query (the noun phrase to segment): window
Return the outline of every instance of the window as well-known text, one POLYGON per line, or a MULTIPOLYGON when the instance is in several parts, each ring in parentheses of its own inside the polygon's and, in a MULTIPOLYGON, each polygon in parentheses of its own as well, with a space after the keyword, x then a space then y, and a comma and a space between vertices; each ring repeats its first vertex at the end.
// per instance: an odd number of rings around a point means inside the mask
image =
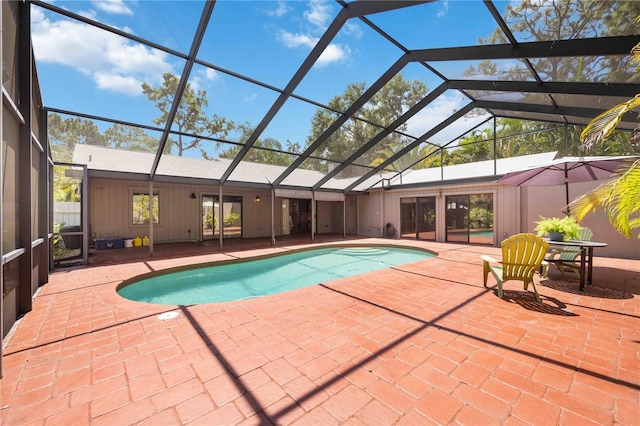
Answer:
MULTIPOLYGON (((148 193, 134 192, 132 200, 133 210, 132 221, 133 225, 149 224, 149 197, 148 193)), ((153 224, 159 224, 159 209, 158 194, 153 194, 153 224)))

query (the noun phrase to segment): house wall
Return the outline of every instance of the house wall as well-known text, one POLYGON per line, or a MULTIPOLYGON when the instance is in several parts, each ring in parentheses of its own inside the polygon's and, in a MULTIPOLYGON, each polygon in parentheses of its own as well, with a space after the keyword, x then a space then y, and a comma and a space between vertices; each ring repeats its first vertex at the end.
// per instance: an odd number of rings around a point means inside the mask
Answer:
MULTIPOLYGON (((407 198, 436 196, 436 240, 442 242, 446 240, 446 224, 445 219, 446 203, 446 196, 456 195, 492 193, 494 200, 494 245, 498 245, 505 238, 518 232, 519 216, 518 203, 511 204, 517 198, 518 188, 501 185, 489 184, 477 185, 451 186, 407 189, 403 190, 395 190, 379 191, 364 198, 375 198, 378 205, 384 205, 382 225, 391 222, 399 232, 400 226, 400 198, 407 198)), ((368 224, 366 209, 360 217, 368 224)))
POLYGON ((344 202, 331 202, 331 232, 340 234, 344 233, 344 202))
POLYGON ((371 192, 367 195, 358 196, 358 235, 376 237, 382 237, 383 233, 382 232, 385 221, 383 207, 383 192, 379 191, 380 192, 371 192))
MULTIPOLYGON (((136 236, 145 236, 149 234, 149 225, 132 225, 132 195, 134 191, 148 192, 150 186, 145 182, 129 180, 101 179, 90 179, 89 202, 89 219, 91 238, 112 237, 132 238, 136 236)), ((201 195, 219 195, 218 187, 212 186, 158 183, 154 183, 153 189, 159 196, 159 223, 154 226, 154 241, 159 243, 195 240, 201 240, 201 195), (196 193, 196 199, 191 198, 192 193, 196 193)), ((243 238, 259 237, 271 236, 271 191, 240 188, 225 188, 223 195, 243 196, 242 220, 243 224, 243 238), (255 202, 256 195, 260 196, 261 202, 255 202)), ((281 199, 277 198, 275 204, 275 222, 276 235, 281 235, 281 199)))
MULTIPOLYGON (((398 229, 400 225, 400 198, 436 196, 436 240, 444 243, 446 234, 445 211, 445 196, 450 195, 494 193, 494 246, 499 246, 501 241, 510 236, 522 232, 530 232, 535 233, 534 229, 539 216, 552 217, 562 217, 565 206, 565 191, 563 186, 543 187, 534 186, 528 187, 514 187, 490 183, 486 184, 451 186, 378 191, 358 197, 359 209, 359 235, 382 236, 381 227, 389 221, 398 229)), ((607 243, 608 247, 594 249, 594 256, 640 259, 640 242, 637 230, 631 240, 621 236, 609 223, 607 215, 600 209, 595 213, 589 213, 580 224, 594 230, 594 240, 607 243)), ((571 184, 570 191, 571 201, 604 182, 600 181, 583 183, 571 184)))
MULTIPOLYGON (((638 238, 639 230, 633 234, 633 238, 627 239, 616 231, 611 225, 606 215, 600 207, 596 212, 587 214, 581 223, 582 226, 588 227, 594 232, 593 240, 607 243, 608 247, 600 248, 594 248, 594 257, 612 257, 634 259, 640 259, 640 242, 638 238)), ((563 186, 542 187, 538 186, 521 187, 522 193, 522 226, 523 232, 532 232, 536 225, 535 221, 539 220, 539 216, 550 217, 561 217, 565 215, 562 211, 565 207, 565 190, 563 186)), ((570 201, 607 181, 590 182, 570 184, 570 201)))

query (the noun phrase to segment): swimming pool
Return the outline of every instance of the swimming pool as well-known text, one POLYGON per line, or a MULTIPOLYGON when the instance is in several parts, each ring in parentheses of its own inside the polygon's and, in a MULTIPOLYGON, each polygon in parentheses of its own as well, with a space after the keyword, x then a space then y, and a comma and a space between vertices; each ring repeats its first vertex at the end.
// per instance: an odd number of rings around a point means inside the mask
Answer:
POLYGON ((236 262, 202 267, 165 273, 141 276, 124 282, 117 289, 118 295, 131 300, 155 304, 188 305, 229 301, 264 296, 296 289, 312 285, 412 262, 435 256, 432 252, 416 249, 382 246, 351 246, 313 249, 278 255, 270 257, 251 260, 244 259, 236 262))

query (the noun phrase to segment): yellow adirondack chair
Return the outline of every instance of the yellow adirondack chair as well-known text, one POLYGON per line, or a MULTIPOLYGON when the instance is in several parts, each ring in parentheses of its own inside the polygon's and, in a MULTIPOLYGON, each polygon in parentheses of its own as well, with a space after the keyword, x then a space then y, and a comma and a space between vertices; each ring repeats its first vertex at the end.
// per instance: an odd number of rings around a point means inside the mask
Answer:
POLYGON ((536 301, 541 302, 534 280, 534 274, 541 265, 548 249, 549 244, 541 238, 533 234, 527 233, 517 234, 508 238, 501 243, 502 251, 502 261, 499 262, 491 257, 486 255, 482 255, 484 279, 484 287, 487 287, 487 279, 490 271, 496 279, 498 288, 498 296, 503 299, 503 281, 512 280, 524 281, 524 289, 527 290, 529 283, 533 284, 536 301), (492 266, 491 263, 500 265, 492 266))
MULTIPOLYGON (((579 247, 565 247, 562 249, 552 249, 550 257, 554 261, 542 265, 542 276, 547 277, 548 273, 549 263, 555 263, 559 270, 564 274, 566 268, 572 269, 579 279, 580 270, 579 263, 577 265, 576 260, 581 252, 579 247)), ((579 241, 591 241, 593 237, 593 233, 592 230, 586 227, 582 227, 579 231, 579 241)))

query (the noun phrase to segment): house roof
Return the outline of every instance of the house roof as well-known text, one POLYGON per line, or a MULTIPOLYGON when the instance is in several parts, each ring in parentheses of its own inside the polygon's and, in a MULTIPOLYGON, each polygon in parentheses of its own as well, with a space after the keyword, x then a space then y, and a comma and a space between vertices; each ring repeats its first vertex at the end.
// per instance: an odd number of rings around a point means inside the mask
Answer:
MULTIPOLYGON (((507 173, 526 169, 539 164, 549 162, 555 158, 556 152, 543 153, 500 159, 496 161, 484 161, 457 165, 405 171, 401 174, 395 173, 385 173, 372 177, 357 189, 361 191, 418 184, 446 183, 467 179, 479 179, 485 181, 494 181, 496 177, 507 173)), ((90 174, 106 177, 119 177, 146 176, 146 172, 155 157, 153 153, 128 151, 90 145, 78 144, 75 148, 72 163, 86 165, 90 174)), ((226 159, 205 160, 176 156, 164 156, 159 165, 157 174, 159 179, 165 178, 169 180, 179 178, 197 183, 207 182, 218 184, 221 176, 232 160, 226 159)), ((236 185, 243 184, 254 186, 271 187, 270 180, 276 177, 285 170, 285 166, 267 165, 243 160, 237 166, 233 181, 236 185)), ((313 170, 296 169, 292 175, 291 183, 282 187, 292 189, 306 189, 314 182, 324 177, 321 173, 313 170)), ((338 178, 335 187, 322 188, 326 191, 338 190, 344 185, 343 180, 348 184, 354 182, 357 178, 338 178)))

